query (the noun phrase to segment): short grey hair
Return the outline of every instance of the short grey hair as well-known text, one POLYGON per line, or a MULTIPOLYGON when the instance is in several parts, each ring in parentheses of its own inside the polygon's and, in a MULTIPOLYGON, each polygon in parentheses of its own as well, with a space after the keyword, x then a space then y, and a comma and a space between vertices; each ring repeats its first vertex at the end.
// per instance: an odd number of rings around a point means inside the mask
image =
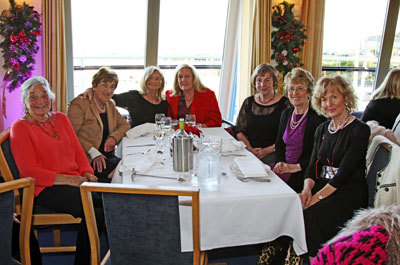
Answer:
POLYGON ((35 86, 38 85, 42 85, 45 89, 48 95, 50 100, 54 100, 55 99, 55 95, 52 91, 48 82, 44 77, 40 76, 35 76, 30 78, 23 83, 21 87, 21 99, 23 103, 26 103, 27 97, 28 99, 29 90, 30 88, 35 86))

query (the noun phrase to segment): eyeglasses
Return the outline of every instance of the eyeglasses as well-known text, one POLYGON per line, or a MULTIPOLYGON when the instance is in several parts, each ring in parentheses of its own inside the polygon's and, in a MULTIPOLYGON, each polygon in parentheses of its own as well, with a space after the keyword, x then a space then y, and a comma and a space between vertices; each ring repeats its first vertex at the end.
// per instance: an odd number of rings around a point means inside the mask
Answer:
POLYGON ((288 91, 289 89, 289 92, 299 91, 298 92, 306 91, 308 89, 304 87, 289 87, 288 91))

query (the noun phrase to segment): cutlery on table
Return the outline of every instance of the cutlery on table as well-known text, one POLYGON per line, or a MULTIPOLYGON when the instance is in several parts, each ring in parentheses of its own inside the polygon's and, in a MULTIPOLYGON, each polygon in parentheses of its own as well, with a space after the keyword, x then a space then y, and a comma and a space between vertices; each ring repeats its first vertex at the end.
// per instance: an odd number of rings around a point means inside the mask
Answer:
POLYGON ((126 145, 126 147, 140 147, 151 146, 155 146, 155 144, 139 144, 137 145, 126 145))
POLYGON ((178 178, 165 176, 161 176, 146 174, 137 173, 137 171, 133 169, 131 176, 132 182, 133 182, 136 176, 150 177, 153 178, 168 179, 179 180, 177 181, 182 182, 186 181, 183 177, 179 176, 178 178))

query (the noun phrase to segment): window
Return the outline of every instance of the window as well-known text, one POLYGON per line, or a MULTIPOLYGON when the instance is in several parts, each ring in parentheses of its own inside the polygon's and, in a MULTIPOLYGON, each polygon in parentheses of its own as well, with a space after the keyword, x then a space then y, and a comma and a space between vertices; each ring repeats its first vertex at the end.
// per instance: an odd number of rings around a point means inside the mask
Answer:
POLYGON ((399 15, 397 22, 395 38, 394 40, 393 47, 392 55, 391 60, 390 67, 393 68, 395 67, 400 68, 400 17, 399 15))
POLYGON ((380 43, 384 25, 387 1, 363 0, 326 0, 325 11, 324 31, 323 54, 322 64, 323 68, 323 76, 335 72, 341 73, 347 76, 352 83, 359 98, 359 110, 364 110, 370 98, 373 88, 375 76, 375 71, 378 60, 380 43))
MULTIPOLYGON (((74 97, 91 86, 92 76, 100 66, 110 66, 118 74, 120 81, 115 93, 119 93, 138 88, 145 64, 144 57, 145 49, 147 1, 131 1, 115 0, 111 3, 105 0, 71 0, 74 70, 74 97)), ((228 0, 219 1, 207 0, 200 1, 190 0, 185 1, 173 0, 161 0, 160 5, 159 39, 158 48, 158 64, 162 69, 166 79, 166 89, 171 89, 175 66, 182 63, 189 63, 199 68, 199 73, 204 84, 218 93, 223 51, 228 0)))

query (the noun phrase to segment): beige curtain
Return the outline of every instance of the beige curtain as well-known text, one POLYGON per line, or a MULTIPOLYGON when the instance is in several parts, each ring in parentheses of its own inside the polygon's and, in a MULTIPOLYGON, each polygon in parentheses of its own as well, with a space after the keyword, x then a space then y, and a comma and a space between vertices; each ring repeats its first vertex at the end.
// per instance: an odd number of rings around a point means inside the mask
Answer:
MULTIPOLYGON (((255 0, 253 22, 252 52, 251 71, 253 71, 257 65, 262 64, 260 63, 270 62, 271 52, 271 16, 272 2, 269 0, 255 0)), ((251 91, 253 95, 256 91, 251 91)))
POLYGON ((64 20, 64 0, 44 0, 42 5, 43 19, 44 54, 45 68, 45 76, 56 95, 55 107, 53 105, 53 110, 64 112, 66 112, 67 104, 66 54, 65 45, 64 20))
POLYGON ((318 80, 321 74, 322 66, 323 33, 324 21, 324 16, 325 0, 301 0, 301 13, 300 17, 301 21, 306 27, 307 31, 306 32, 307 37, 302 53, 300 54, 301 62, 305 65, 302 67, 311 72, 315 79, 318 80))

